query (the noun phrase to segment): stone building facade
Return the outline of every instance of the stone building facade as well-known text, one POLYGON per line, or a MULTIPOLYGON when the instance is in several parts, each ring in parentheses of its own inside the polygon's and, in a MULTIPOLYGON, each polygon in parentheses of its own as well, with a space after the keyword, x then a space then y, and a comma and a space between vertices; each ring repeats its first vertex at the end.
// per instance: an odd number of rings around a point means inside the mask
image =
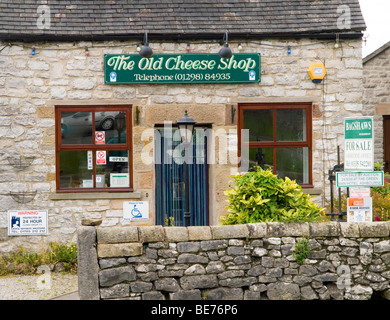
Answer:
MULTIPOLYGON (((390 146, 386 146, 385 135, 385 120, 390 114, 390 82, 389 78, 390 70, 390 43, 387 43, 370 54, 363 59, 363 88, 364 86, 363 97, 364 111, 366 115, 374 116, 375 124, 375 158, 380 162, 390 162, 389 155, 385 152, 390 153, 390 146)), ((385 168, 387 172, 389 169, 388 164, 385 168)))
MULTIPOLYGON (((350 1, 353 25, 348 29, 337 29, 338 7, 333 3, 334 19, 329 26, 319 27, 314 20, 310 23, 296 22, 306 27, 305 32, 289 29, 281 36, 279 30, 256 37, 258 30, 249 31, 252 36, 246 37, 247 30, 238 30, 228 42, 233 53, 261 54, 261 81, 256 83, 229 83, 123 84, 109 85, 104 82, 104 54, 137 54, 136 48, 144 35, 143 28, 127 38, 122 30, 108 32, 99 38, 97 26, 90 35, 74 27, 69 34, 66 28, 56 27, 61 19, 61 10, 52 7, 52 29, 27 32, 14 27, 2 30, 0 46, 0 164, 1 168, 0 187, 0 252, 10 251, 19 246, 39 248, 52 241, 65 242, 76 241, 76 231, 82 219, 95 218, 103 219, 101 227, 156 225, 156 192, 160 187, 157 183, 155 163, 144 161, 145 152, 154 159, 154 136, 146 133, 170 120, 174 125, 186 110, 199 126, 226 133, 227 161, 218 153, 223 140, 214 139, 215 162, 208 164, 207 183, 208 225, 218 225, 220 217, 226 213, 226 199, 224 193, 231 181, 230 175, 239 171, 237 164, 237 153, 240 148, 239 116, 242 105, 290 105, 301 104, 307 106, 311 120, 309 156, 311 160, 310 182, 305 185, 306 192, 314 195, 317 202, 324 205, 328 191, 327 173, 337 162, 337 146, 343 146, 343 119, 348 116, 358 116, 364 114, 362 89, 363 75, 361 44, 361 31, 364 25, 357 1, 350 1), (58 192, 59 176, 57 145, 62 128, 56 118, 56 108, 70 108, 76 106, 90 107, 103 106, 131 106, 130 135, 131 178, 132 192, 80 192, 79 188, 71 192, 58 192), (11 210, 34 210, 48 210, 49 234, 44 236, 9 236, 7 212, 11 210), (141 221, 126 221, 123 210, 124 201, 146 201, 149 205, 149 219, 141 221), (328 72, 322 83, 312 83, 307 71, 312 62, 323 62, 328 72)), ((168 36, 156 27, 150 27, 149 42, 155 54, 186 54, 189 41, 191 53, 217 54, 227 21, 206 37, 202 30, 186 35, 166 26, 168 36), (183 35, 183 41, 176 31, 183 35)), ((315 5, 324 6, 323 2, 301 10, 315 10, 315 5)), ((321 16, 315 19, 330 20, 321 16)))

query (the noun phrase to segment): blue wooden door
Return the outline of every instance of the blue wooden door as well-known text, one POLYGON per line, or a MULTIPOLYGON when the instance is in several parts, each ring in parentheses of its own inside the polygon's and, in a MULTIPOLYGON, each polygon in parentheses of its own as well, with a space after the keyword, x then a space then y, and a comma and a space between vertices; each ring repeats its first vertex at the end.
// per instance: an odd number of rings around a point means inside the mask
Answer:
MULTIPOLYGON (((156 163, 155 167, 156 177, 156 225, 171 225, 171 221, 176 226, 184 226, 185 193, 184 178, 184 153, 180 148, 181 143, 178 128, 158 128, 155 132, 155 151, 156 163)), ((208 177, 207 154, 207 146, 205 132, 206 128, 198 127, 194 130, 193 141, 189 155, 189 175, 190 206, 191 218, 190 225, 197 226, 208 225, 208 177)))

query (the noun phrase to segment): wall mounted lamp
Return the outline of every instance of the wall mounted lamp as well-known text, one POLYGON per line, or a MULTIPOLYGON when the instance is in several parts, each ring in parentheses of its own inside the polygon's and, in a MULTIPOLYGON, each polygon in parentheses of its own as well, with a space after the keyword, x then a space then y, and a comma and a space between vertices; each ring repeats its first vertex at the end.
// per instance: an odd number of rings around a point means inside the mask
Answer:
POLYGON ((224 47, 220 49, 219 54, 221 58, 228 59, 232 57, 232 52, 230 48, 229 49, 228 40, 228 32, 226 31, 223 37, 222 43, 224 43, 223 46, 224 47))
POLYGON ((143 46, 139 53, 142 57, 149 58, 153 56, 153 52, 151 48, 149 47, 148 38, 148 34, 146 30, 144 34, 143 46))

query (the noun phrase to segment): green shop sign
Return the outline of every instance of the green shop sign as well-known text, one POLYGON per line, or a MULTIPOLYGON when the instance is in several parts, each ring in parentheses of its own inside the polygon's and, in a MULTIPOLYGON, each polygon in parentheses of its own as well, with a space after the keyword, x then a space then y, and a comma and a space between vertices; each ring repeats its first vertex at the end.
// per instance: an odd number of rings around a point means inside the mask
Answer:
POLYGON ((260 82, 260 54, 235 54, 229 59, 223 59, 217 54, 157 54, 150 58, 144 58, 137 54, 108 54, 104 55, 104 74, 105 84, 169 83, 241 83, 260 82))

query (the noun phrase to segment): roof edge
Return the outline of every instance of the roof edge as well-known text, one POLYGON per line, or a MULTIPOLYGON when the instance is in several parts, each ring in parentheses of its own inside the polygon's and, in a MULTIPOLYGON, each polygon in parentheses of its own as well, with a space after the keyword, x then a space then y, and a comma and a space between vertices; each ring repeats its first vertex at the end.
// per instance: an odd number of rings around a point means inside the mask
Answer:
MULTIPOLYGON (((118 41, 135 40, 142 41, 143 37, 143 34, 121 34, 123 35, 113 34, 87 35, 69 35, 47 34, 11 34, 13 33, 3 34, 0 33, 0 41, 6 42, 19 41, 24 42, 47 41, 51 42, 55 41, 59 42, 74 41, 118 41)), ((279 38, 283 39, 300 38, 313 38, 327 40, 335 40, 338 33, 340 39, 361 39, 364 34, 360 31, 353 31, 342 33, 338 32, 341 30, 334 30, 336 31, 318 32, 276 33, 229 33, 229 39, 236 39, 240 40, 249 39, 262 39, 279 38)), ((176 41, 187 40, 222 40, 223 34, 221 33, 196 33, 192 34, 188 33, 174 33, 158 34, 148 33, 149 40, 172 40, 176 41)))
POLYGON ((364 64, 369 61, 383 52, 387 49, 390 48, 390 41, 388 42, 374 51, 370 54, 363 58, 363 64, 364 64))

